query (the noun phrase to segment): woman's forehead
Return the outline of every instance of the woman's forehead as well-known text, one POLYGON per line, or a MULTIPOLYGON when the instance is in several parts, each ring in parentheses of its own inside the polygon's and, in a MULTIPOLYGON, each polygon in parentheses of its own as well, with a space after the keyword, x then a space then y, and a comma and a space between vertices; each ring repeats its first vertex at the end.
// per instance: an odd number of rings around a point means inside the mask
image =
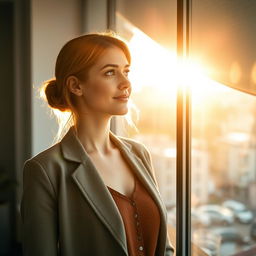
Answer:
POLYGON ((103 67, 109 64, 114 65, 122 66, 126 66, 130 64, 129 63, 125 54, 120 48, 116 47, 112 47, 106 49, 96 63, 96 67, 97 66, 103 67))

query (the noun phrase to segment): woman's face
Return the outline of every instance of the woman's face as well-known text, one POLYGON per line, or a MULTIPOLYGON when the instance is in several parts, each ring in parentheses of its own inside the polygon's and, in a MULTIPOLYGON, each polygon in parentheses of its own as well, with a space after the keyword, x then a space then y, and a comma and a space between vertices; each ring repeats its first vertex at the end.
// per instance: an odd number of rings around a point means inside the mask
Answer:
POLYGON ((129 64, 125 55, 123 51, 117 47, 113 47, 106 50, 103 55, 99 58, 98 62, 89 70, 86 81, 82 85, 82 89, 83 93, 82 98, 82 107, 81 111, 88 113, 88 111, 94 114, 118 115, 123 115, 127 113, 128 109, 127 105, 131 91, 131 86, 128 77, 129 68, 129 64))

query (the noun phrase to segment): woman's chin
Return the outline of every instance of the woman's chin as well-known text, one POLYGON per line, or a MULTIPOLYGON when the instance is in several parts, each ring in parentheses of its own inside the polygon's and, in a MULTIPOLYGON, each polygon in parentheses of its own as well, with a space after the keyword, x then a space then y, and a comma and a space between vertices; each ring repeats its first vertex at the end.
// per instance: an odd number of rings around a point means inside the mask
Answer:
POLYGON ((124 109, 116 112, 114 115, 120 116, 125 115, 128 113, 128 108, 126 109, 124 109))

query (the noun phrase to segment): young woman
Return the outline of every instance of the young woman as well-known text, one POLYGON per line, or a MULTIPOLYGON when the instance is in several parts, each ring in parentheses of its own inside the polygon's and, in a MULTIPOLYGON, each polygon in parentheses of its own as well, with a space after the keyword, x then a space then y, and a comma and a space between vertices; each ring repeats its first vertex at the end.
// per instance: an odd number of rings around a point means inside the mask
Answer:
POLYGON ((112 35, 102 34, 88 34, 69 41, 61 50, 56 61, 55 78, 45 83, 45 94, 50 107, 63 111, 68 111, 72 113, 73 125, 60 142, 27 161, 24 166, 24 186, 21 210, 23 225, 23 246, 24 256, 133 256, 137 255, 154 256, 173 255, 173 250, 169 243, 167 234, 166 211, 157 188, 149 153, 143 145, 130 139, 118 137, 110 131, 110 119, 116 115, 125 115, 128 110, 128 102, 131 92, 131 85, 128 78, 129 68, 131 60, 129 50, 124 42, 112 35))

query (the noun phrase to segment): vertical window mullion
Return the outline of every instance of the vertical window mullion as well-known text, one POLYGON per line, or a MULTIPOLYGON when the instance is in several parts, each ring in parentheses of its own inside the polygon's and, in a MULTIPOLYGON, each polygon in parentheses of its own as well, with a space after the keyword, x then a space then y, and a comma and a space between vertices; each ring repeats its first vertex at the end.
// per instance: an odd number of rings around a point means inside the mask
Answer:
MULTIPOLYGON (((191 119, 190 115, 191 111, 190 94, 186 85, 179 85, 177 96, 177 171, 177 190, 176 194, 177 196, 176 201, 177 207, 176 224, 176 255, 183 256, 191 256, 191 162, 191 148, 190 144, 191 139, 190 128, 191 119)), ((188 55, 189 45, 189 31, 190 21, 189 17, 190 11, 190 0, 177 0, 177 51, 180 62, 183 62, 188 55)))
POLYGON ((116 31, 116 0, 107 0, 107 29, 109 30, 116 31))

